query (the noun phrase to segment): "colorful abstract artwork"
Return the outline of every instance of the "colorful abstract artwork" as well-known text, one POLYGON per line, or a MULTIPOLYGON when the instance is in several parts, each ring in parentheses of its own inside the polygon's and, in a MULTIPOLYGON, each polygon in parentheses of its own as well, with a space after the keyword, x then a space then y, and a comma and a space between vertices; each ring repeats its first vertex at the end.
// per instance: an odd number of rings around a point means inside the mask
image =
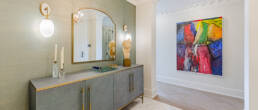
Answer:
POLYGON ((218 75, 222 76, 222 17, 215 17, 217 18, 213 18, 191 21, 187 22, 183 22, 177 23, 177 70, 194 72, 208 74, 218 75))

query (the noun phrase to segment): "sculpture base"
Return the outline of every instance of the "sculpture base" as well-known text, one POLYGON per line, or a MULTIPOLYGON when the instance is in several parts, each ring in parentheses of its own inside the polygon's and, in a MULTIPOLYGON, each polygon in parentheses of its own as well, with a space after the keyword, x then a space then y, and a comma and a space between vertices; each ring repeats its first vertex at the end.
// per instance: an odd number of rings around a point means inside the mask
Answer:
POLYGON ((131 65, 131 60, 129 59, 124 59, 123 66, 126 67, 130 67, 131 65))

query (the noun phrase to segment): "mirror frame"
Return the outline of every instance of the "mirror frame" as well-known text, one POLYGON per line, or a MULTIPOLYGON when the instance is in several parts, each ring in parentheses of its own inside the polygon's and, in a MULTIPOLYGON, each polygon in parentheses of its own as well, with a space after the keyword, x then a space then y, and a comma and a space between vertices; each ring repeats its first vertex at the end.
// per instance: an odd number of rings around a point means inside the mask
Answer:
POLYGON ((86 61, 78 62, 74 62, 73 57, 74 59, 74 17, 73 17, 75 13, 79 12, 78 11, 90 9, 91 10, 95 10, 103 13, 109 17, 114 24, 115 38, 115 43, 116 43, 115 45, 116 51, 115 49, 115 53, 117 56, 117 46, 116 48, 117 44, 117 40, 116 42, 117 39, 116 24, 111 16, 112 15, 110 15, 104 11, 101 10, 96 8, 79 8, 79 9, 72 13, 72 41, 71 39, 72 43, 72 50, 71 48, 72 52, 71 51, 72 55, 72 59, 71 57, 72 63, 73 64, 81 64, 95 62, 99 62, 110 61, 114 61, 116 60, 116 55, 115 58, 114 59, 106 60, 96 60, 86 61))

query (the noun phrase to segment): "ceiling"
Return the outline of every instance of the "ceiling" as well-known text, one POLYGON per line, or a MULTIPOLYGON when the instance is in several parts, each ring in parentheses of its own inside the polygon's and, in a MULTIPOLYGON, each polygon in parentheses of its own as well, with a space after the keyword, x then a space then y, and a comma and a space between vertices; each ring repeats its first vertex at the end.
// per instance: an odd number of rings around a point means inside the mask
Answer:
POLYGON ((209 2, 220 1, 222 0, 126 0, 130 3, 131 3, 135 5, 147 2, 148 1, 157 1, 157 13, 163 13, 174 12, 180 10, 184 10, 182 9, 188 8, 201 3, 211 1, 209 2))
POLYGON ((157 13, 161 13, 174 12, 180 10, 182 10, 189 7, 194 6, 192 5, 198 3, 202 2, 207 1, 209 0, 159 0, 157 6, 157 13))
POLYGON ((143 3, 150 1, 156 1, 154 0, 127 0, 128 2, 134 5, 140 4, 143 3))

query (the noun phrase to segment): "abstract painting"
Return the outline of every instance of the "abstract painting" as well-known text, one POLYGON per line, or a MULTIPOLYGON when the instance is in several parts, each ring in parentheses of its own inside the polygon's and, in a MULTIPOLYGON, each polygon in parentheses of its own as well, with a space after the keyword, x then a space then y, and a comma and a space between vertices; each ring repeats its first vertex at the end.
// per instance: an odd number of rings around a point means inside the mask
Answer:
POLYGON ((204 19, 194 21, 184 22, 177 23, 177 70, 183 71, 187 71, 199 73, 209 74, 222 76, 222 17, 218 17, 214 18, 204 19))

